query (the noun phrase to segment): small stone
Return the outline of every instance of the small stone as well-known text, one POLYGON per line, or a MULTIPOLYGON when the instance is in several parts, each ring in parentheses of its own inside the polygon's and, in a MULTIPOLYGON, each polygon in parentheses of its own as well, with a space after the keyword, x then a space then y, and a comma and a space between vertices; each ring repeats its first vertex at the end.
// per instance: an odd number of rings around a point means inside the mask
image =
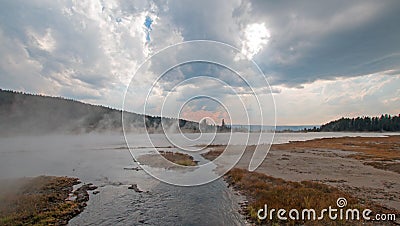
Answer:
POLYGON ((134 190, 134 191, 139 193, 144 192, 140 190, 137 186, 137 184, 133 184, 129 186, 128 189, 130 189, 134 190))

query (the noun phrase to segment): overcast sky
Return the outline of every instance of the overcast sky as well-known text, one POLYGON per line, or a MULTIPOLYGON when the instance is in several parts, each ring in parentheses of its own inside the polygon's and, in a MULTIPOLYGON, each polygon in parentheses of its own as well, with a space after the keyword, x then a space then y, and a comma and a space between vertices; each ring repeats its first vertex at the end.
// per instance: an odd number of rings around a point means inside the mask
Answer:
MULTIPOLYGON (((271 86, 263 90, 275 99, 278 125, 316 125, 344 116, 350 117, 366 115, 374 116, 383 113, 400 114, 400 1, 396 0, 290 1, 242 1, 238 0, 226 1, 204 0, 185 1, 101 0, 82 1, 42 0, 0 0, 0 88, 72 98, 85 102, 105 105, 121 109, 125 92, 134 74, 145 60, 165 47, 185 41, 198 40, 212 40, 232 45, 247 58, 258 64, 271 86)), ((223 81, 225 85, 194 80, 177 88, 173 97, 176 103, 183 103, 200 90, 217 95, 228 110, 214 101, 198 98, 186 104, 181 116, 190 119, 197 120, 207 116, 218 122, 238 106, 231 101, 233 87, 243 93, 247 92, 234 73, 223 67, 198 63, 192 65, 180 66, 159 82, 155 95, 165 96, 171 88, 171 80, 176 84, 199 75, 215 77, 223 81)), ((148 74, 134 80, 130 88, 146 93, 141 82, 152 81, 157 76, 148 74)), ((138 98, 132 110, 140 112, 143 108, 143 99, 138 98)), ((180 56, 169 55, 165 61, 176 62, 180 56)), ((245 120, 234 120, 235 124, 245 123, 245 120)), ((181 53, 190 55, 197 50, 181 53)), ((261 93, 263 87, 256 87, 261 93)), ((159 102, 150 102, 155 106, 159 102)))

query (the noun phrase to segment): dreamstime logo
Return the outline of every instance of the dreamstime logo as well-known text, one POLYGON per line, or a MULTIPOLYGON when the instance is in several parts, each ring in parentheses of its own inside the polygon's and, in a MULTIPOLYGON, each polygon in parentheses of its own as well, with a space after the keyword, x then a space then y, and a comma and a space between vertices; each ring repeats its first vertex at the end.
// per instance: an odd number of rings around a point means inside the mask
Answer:
POLYGON ((344 208, 343 207, 347 206, 347 200, 345 198, 341 197, 342 198, 338 198, 336 204, 337 202, 337 206, 340 208, 344 208))
POLYGON ((124 135, 131 155, 142 163, 142 168, 152 176, 167 183, 184 186, 193 186, 207 183, 220 177, 232 168, 239 161, 251 139, 252 143, 256 145, 253 155, 249 162, 248 169, 252 172, 262 163, 268 152, 274 136, 274 131, 266 133, 262 130, 256 133, 250 134, 250 130, 246 132, 238 134, 233 133, 232 129, 224 131, 222 127, 213 126, 220 123, 215 120, 225 119, 229 123, 240 123, 248 125, 271 125, 275 127, 275 104, 270 86, 265 76, 256 63, 250 60, 237 49, 225 43, 205 40, 183 42, 170 46, 158 52, 144 62, 135 73, 125 93, 122 116, 124 135), (159 151, 168 151, 167 146, 170 150, 192 155, 198 155, 207 151, 210 144, 226 144, 225 148, 215 160, 196 166, 185 166, 173 163, 162 156, 159 151), (143 151, 137 151, 132 147, 137 147, 135 137, 129 132, 138 128, 145 128, 146 138, 151 147, 143 151), (142 114, 141 121, 134 118, 127 111, 133 111, 142 114), (196 124, 178 119, 196 117, 200 123, 196 124), (154 156, 150 160, 140 159, 143 153, 154 156), (161 165, 169 170, 161 170, 153 165, 161 165), (162 118, 149 117, 145 115, 156 115, 162 118), (223 135, 219 136, 217 132, 227 132, 223 135), (262 139, 264 144, 258 145, 262 139), (198 128, 193 128, 195 124, 198 128))

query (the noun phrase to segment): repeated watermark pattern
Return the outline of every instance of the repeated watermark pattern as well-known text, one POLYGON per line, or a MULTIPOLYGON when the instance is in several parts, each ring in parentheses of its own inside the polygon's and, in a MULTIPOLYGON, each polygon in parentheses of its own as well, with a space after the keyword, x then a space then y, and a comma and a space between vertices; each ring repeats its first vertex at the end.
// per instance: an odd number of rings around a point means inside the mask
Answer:
MULTIPOLYGON (((241 146, 233 145, 232 130, 223 131, 222 129, 206 130, 201 128, 201 122, 197 131, 201 133, 197 137, 189 134, 187 129, 179 119, 187 113, 184 108, 188 109, 194 112, 204 110, 193 107, 193 102, 208 101, 209 105, 222 112, 227 123, 238 122, 248 125, 270 125, 275 126, 275 104, 271 88, 264 74, 255 62, 247 57, 239 50, 227 44, 219 42, 206 40, 184 42, 164 48, 145 61, 135 73, 125 93, 122 118, 125 139, 133 158, 137 159, 141 153, 132 149, 136 144, 129 132, 132 127, 145 128, 148 143, 153 147, 146 152, 160 157, 159 159, 166 168, 175 170, 162 170, 142 164, 142 168, 153 177, 166 183, 183 186, 192 186, 208 183, 220 177, 234 167, 244 152, 250 138, 249 130, 240 135, 243 141, 241 146), (218 132, 229 133, 229 139, 225 140, 226 148, 218 158, 210 162, 195 166, 184 166, 176 164, 162 157, 156 136, 150 133, 161 133, 170 146, 189 154, 197 154, 207 149, 210 144, 214 144, 218 138, 218 132), (142 114, 143 118, 139 124, 131 118, 127 111, 132 111, 142 114), (156 126, 146 115, 161 115, 161 122, 156 126), (218 174, 214 171, 218 164, 218 174)), ((257 145, 261 139, 266 144, 256 146, 254 154, 249 163, 248 170, 253 171, 263 162, 273 141, 274 132, 260 132, 251 136, 257 145)), ((220 124, 206 114, 199 122, 207 121, 211 124, 220 124)))

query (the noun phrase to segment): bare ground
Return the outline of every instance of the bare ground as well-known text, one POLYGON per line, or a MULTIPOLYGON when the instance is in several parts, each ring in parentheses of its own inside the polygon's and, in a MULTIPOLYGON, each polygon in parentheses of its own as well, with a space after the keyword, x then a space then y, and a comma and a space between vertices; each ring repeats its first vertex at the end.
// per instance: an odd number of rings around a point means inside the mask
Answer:
MULTIPOLYGON (((267 157, 256 171, 257 172, 276 178, 281 178, 286 181, 292 181, 296 182, 307 181, 320 182, 324 184, 332 186, 357 198, 362 203, 372 202, 395 211, 400 211, 400 175, 398 170, 400 163, 400 136, 392 136, 388 137, 364 138, 359 137, 331 138, 300 142, 293 142, 286 144, 273 145, 270 150, 267 157)), ((248 169, 248 164, 254 151, 254 146, 248 146, 243 156, 235 168, 248 169)), ((213 151, 202 156, 211 159, 216 158, 225 147, 221 146, 219 147, 214 147, 213 151)))
POLYGON ((69 220, 81 212, 84 208, 89 198, 88 190, 94 190, 96 187, 90 184, 86 184, 77 189, 73 194, 74 200, 69 200, 70 194, 73 190, 73 186, 80 183, 77 178, 48 176, 39 176, 32 178, 26 178, 2 180, 0 188, 0 225, 67 225, 69 220))

